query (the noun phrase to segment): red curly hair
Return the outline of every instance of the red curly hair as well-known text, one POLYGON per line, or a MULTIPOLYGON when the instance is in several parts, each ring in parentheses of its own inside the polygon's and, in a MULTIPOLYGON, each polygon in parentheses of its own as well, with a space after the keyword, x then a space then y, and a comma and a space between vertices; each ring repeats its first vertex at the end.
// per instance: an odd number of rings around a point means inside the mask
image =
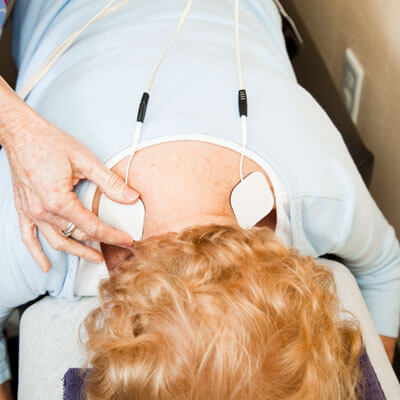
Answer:
POLYGON ((147 239, 136 244, 137 254, 117 267, 108 279, 101 284, 101 305, 88 316, 85 323, 88 334, 87 348, 92 369, 87 382, 87 395, 89 400, 127 399, 254 400, 262 399, 321 400, 356 399, 355 390, 359 375, 358 362, 362 347, 360 330, 356 321, 340 318, 341 311, 332 275, 328 270, 275 240, 270 230, 264 228, 242 229, 237 227, 212 225, 192 228, 147 239))

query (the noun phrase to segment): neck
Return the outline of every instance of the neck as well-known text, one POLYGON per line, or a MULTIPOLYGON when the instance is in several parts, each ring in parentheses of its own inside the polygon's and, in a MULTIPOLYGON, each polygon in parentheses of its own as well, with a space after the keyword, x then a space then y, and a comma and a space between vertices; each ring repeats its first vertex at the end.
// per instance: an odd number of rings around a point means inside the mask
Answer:
MULTIPOLYGON (((237 225, 236 219, 232 216, 207 214, 203 214, 198 214, 194 215, 189 218, 165 218, 162 222, 155 224, 151 224, 149 228, 145 229, 143 235, 142 240, 153 236, 169 232, 178 232, 191 226, 212 224, 229 225, 237 225)), ((126 249, 115 246, 109 245, 103 243, 101 246, 107 267, 110 270, 114 269, 118 264, 128 258, 132 253, 131 249, 126 249)))
POLYGON ((236 218, 232 215, 220 215, 212 213, 197 213, 189 216, 171 216, 171 218, 166 218, 154 224, 149 225, 145 230, 143 235, 143 239, 153 236, 169 232, 178 232, 186 228, 193 226, 214 224, 225 225, 237 225, 236 218))

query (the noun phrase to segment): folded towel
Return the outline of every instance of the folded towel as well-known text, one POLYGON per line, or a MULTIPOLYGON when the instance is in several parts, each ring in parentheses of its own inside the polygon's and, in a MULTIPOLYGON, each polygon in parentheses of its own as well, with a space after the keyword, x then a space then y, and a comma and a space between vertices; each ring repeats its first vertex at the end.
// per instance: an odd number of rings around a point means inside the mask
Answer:
MULTIPOLYGON (((386 400, 386 398, 366 352, 364 352, 360 359, 360 366, 363 379, 360 383, 357 391, 359 400, 386 400)), ((68 370, 64 377, 64 400, 84 400, 84 382, 87 372, 84 372, 80 369, 73 368, 68 370)))
POLYGON ((84 400, 85 396, 84 381, 85 381, 86 373, 82 369, 74 368, 68 370, 64 377, 64 393, 63 400, 84 400))
POLYGON ((362 379, 357 389, 358 398, 361 400, 387 400, 385 395, 371 363, 368 355, 365 350, 360 358, 360 367, 362 379))

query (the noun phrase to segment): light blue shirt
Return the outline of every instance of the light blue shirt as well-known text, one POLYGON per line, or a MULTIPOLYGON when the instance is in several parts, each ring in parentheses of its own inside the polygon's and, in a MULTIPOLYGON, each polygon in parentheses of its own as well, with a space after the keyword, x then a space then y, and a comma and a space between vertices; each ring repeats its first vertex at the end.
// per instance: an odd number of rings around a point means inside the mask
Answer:
MULTIPOLYGON (((380 212, 364 184, 339 133, 325 113, 309 94, 298 85, 287 55, 281 29, 281 20, 272 0, 243 0, 241 10, 241 41, 244 76, 249 99, 248 148, 269 163, 278 175, 288 194, 287 216, 290 221, 292 244, 303 253, 316 257, 326 254, 335 254, 343 259, 355 276, 380 335, 397 336, 400 312, 400 248, 393 229, 380 212)), ((174 30, 187 0, 165 0, 157 2, 136 0, 92 25, 36 86, 26 101, 49 121, 78 138, 104 162, 131 145, 138 102, 147 84, 153 67, 174 30)), ((181 33, 162 66, 156 78, 143 131, 143 140, 154 140, 163 136, 196 134, 209 135, 241 145, 241 134, 237 111, 237 77, 233 23, 233 2, 229 0, 203 0, 194 3, 193 9, 181 33)), ((4 152, 0 152, 0 220, 2 224, 0 231, 1 280, 0 285, 0 321, 4 321, 12 308, 49 291, 52 296, 73 298, 74 272, 79 261, 76 257, 55 251, 41 238, 44 248, 52 263, 52 270, 46 276, 40 272, 20 239, 18 220, 13 203, 11 182, 4 152)), ((57 46, 106 4, 107 0, 34 0, 19 0, 14 14, 13 51, 19 70, 17 91, 57 46)), ((84 183, 77 191, 81 199, 85 191, 84 183)))

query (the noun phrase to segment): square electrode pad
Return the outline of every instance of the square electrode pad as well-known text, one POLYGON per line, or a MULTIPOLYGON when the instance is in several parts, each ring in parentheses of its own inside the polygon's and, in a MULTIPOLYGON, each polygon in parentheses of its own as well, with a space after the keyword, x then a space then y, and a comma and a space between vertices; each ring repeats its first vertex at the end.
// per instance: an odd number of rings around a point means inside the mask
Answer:
POLYGON ((136 241, 141 239, 143 234, 144 221, 145 213, 145 209, 142 201, 139 198, 135 203, 127 205, 121 204, 111 200, 104 195, 100 198, 99 211, 99 217, 101 221, 111 226, 127 233, 136 241))
POLYGON ((269 214, 273 208, 274 202, 274 197, 270 187, 264 175, 260 172, 253 172, 241 181, 234 188, 231 194, 231 206, 238 223, 240 227, 247 229, 253 227, 258 222, 269 214))

